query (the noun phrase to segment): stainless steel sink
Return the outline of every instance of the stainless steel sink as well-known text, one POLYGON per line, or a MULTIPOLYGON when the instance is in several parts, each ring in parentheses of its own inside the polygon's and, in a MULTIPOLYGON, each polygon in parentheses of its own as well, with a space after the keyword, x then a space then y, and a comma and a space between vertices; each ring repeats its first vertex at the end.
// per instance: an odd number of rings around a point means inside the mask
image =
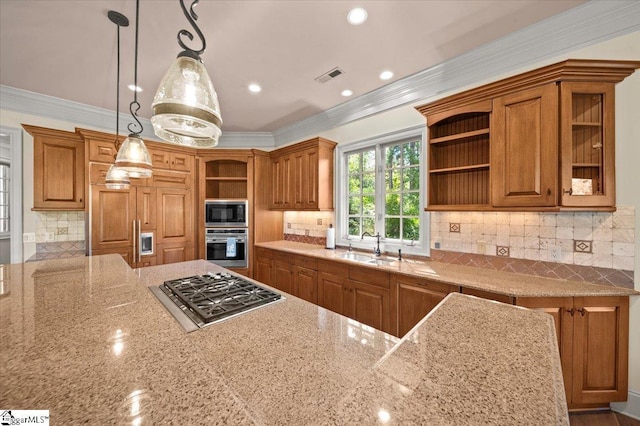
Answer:
POLYGON ((365 264, 383 266, 391 264, 394 260, 378 258, 369 255, 365 255, 351 252, 346 252, 348 253, 343 253, 340 257, 341 259, 350 260, 356 262, 365 264))

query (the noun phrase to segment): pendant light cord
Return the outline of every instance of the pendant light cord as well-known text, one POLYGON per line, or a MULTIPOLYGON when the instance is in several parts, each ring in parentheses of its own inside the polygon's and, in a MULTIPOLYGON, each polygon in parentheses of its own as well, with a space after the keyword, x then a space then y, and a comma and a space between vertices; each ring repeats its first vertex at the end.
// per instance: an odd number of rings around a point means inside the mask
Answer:
POLYGON ((119 134, 119 104, 120 98, 119 94, 120 82, 120 44, 121 46, 120 37, 120 26, 121 25, 117 24, 117 69, 116 100, 116 136, 114 144, 115 148, 114 160, 116 157, 120 147, 119 134))
POLYGON ((131 136, 139 137, 140 133, 143 131, 143 127, 137 116, 137 113, 140 108, 140 105, 137 100, 137 93, 138 89, 137 80, 138 47, 139 9, 140 0, 136 0, 136 17, 135 40, 135 47, 134 70, 134 100, 130 104, 129 108, 132 116, 136 123, 131 123, 128 125, 128 129, 131 133, 130 137, 131 136), (134 130, 136 125, 140 130, 136 131, 134 130))
POLYGON ((196 23, 198 16, 194 9, 201 0, 193 0, 193 1, 188 11, 184 3, 184 0, 180 0, 180 5, 184 15, 192 26, 199 38, 202 44, 201 49, 195 50, 190 48, 182 41, 181 36, 186 36, 191 42, 194 38, 193 34, 189 31, 185 29, 180 30, 177 37, 178 43, 184 50, 177 57, 185 56, 190 57, 199 61, 202 62, 200 55, 206 50, 206 41, 202 32, 196 23))

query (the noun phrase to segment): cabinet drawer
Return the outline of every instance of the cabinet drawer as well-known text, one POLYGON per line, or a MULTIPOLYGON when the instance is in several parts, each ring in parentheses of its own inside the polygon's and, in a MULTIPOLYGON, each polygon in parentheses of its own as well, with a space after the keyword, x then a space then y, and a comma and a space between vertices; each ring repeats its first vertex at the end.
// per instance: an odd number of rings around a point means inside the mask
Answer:
POLYGON ((89 160, 92 161, 107 163, 113 163, 115 160, 116 151, 115 148, 115 141, 91 140, 89 146, 89 160))
POLYGON ((318 261, 317 259, 304 256, 296 256, 295 259, 295 265, 300 266, 314 270, 318 270, 318 261))
POLYGON ((153 186, 159 187, 176 188, 182 188, 189 189, 191 186, 191 174, 181 172, 177 172, 162 170, 154 170, 152 177, 153 186))
POLYGON ((317 267, 319 271, 325 272, 345 278, 349 277, 349 266, 346 264, 340 262, 334 261, 320 260, 320 258, 317 262, 317 267))
MULTIPOLYGON (((90 163, 90 184, 104 184, 105 182, 106 175, 111 165, 112 164, 96 163, 90 163)), ((147 178, 130 178, 131 186, 147 186, 147 178)))
POLYGON ((273 251, 272 254, 272 258, 277 261, 290 264, 293 264, 293 255, 290 253, 283 252, 279 251, 273 251))
POLYGON ((273 254, 272 250, 264 248, 265 247, 255 247, 255 251, 256 257, 268 259, 272 259, 273 258, 273 254))
POLYGON ((444 283, 438 282, 423 278, 416 277, 397 274, 392 274, 392 279, 399 283, 421 287, 428 289, 432 291, 444 293, 446 294, 454 292, 460 292, 460 286, 444 283))
POLYGON ((360 282, 385 288, 389 289, 390 285, 390 274, 385 272, 381 272, 375 268, 359 267, 355 266, 349 266, 349 278, 360 282))

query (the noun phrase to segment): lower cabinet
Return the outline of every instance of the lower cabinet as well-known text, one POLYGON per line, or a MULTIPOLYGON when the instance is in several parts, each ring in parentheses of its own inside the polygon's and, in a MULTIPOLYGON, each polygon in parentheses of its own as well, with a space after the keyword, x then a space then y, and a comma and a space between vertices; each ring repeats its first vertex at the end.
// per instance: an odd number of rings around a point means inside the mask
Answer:
POLYGON ((179 243, 173 243, 157 245, 157 260, 158 264, 167 264, 194 260, 194 249, 192 244, 179 243))
MULTIPOLYGON (((293 290, 294 274, 294 266, 291 262, 291 258, 288 260, 284 260, 277 257, 273 261, 273 277, 272 286, 280 290, 290 294, 294 294, 293 290)), ((280 255, 280 253, 276 253, 276 257, 280 255)))
POLYGON ((318 304, 318 281, 317 260, 315 259, 304 256, 296 256, 294 260, 295 261, 293 295, 315 304, 318 304))
POLYGON ((410 330, 450 293, 455 292, 459 292, 461 287, 437 282, 426 279, 401 275, 391 274, 391 289, 396 292, 396 298, 397 302, 396 307, 397 329, 394 334, 400 337, 404 336, 410 330))
POLYGON ((628 382, 629 297, 579 297, 517 298, 516 305, 544 311, 552 315, 554 319, 558 340, 566 394, 569 408, 586 408, 605 405, 611 402, 627 400, 628 382))
POLYGON ((347 282, 349 270, 347 265, 340 263, 318 260, 318 305, 342 315, 348 316, 347 302, 348 296, 348 289, 347 282))
POLYGON ((261 247, 256 247, 255 251, 254 275, 253 277, 254 279, 267 285, 272 286, 272 275, 273 271, 272 264, 272 251, 261 247))

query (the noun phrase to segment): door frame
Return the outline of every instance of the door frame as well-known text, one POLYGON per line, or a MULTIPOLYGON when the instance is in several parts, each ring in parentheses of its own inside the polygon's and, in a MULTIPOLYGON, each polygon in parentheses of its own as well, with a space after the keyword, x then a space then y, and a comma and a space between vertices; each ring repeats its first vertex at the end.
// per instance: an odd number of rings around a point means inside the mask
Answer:
POLYGON ((10 263, 23 263, 23 199, 22 172, 23 168, 22 135, 22 130, 17 128, 5 126, 0 126, 0 133, 9 137, 10 165, 10 177, 11 181, 10 188, 10 250, 11 252, 10 263))

